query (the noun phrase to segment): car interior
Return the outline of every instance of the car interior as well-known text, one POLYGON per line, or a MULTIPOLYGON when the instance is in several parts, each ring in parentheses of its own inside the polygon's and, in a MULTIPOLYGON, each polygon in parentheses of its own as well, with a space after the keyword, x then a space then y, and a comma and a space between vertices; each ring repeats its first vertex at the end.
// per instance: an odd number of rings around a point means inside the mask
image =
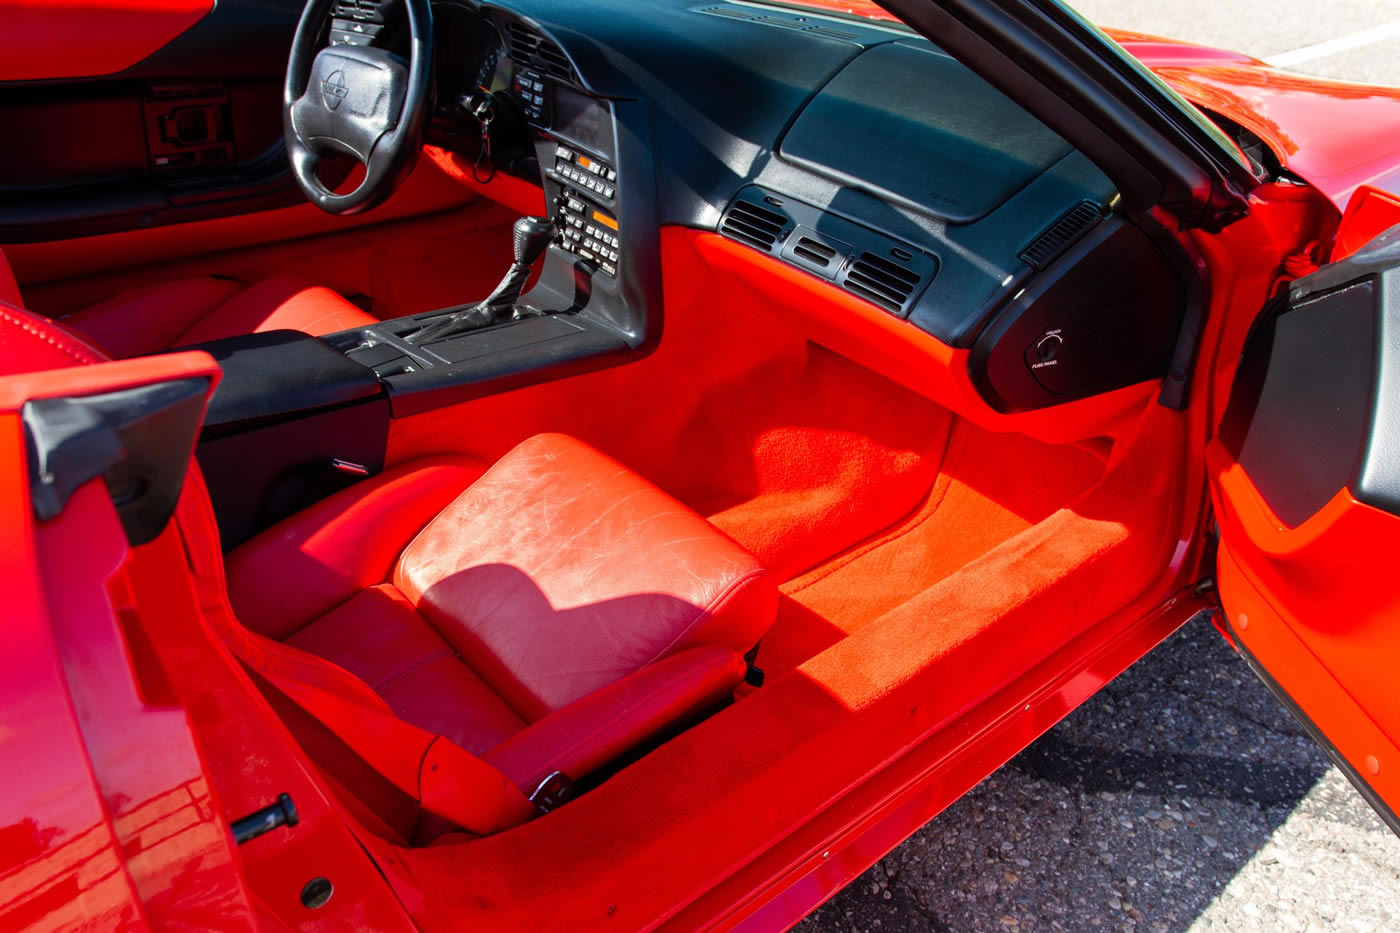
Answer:
MULTIPOLYGON (((774 841, 843 829, 841 806, 886 759, 1104 631, 1163 602, 1191 571, 1185 546, 1202 510, 1201 422, 1184 390, 1199 348, 1221 338, 1203 254, 1154 214, 1124 211, 1111 180, 1082 153, 952 57, 903 26, 752 2, 317 0, 278 19, 282 44, 265 41, 267 3, 224 0, 186 36, 115 78, 0 88, 0 114, 53 146, 0 153, 0 290, 6 371, 207 351, 220 367, 172 525, 140 546, 112 586, 116 604, 154 628, 162 605, 186 650, 212 659, 228 749, 257 740, 305 766, 363 847, 432 894, 414 913, 430 929, 467 910, 511 921, 650 922, 687 904, 774 841)), ((207 766, 231 813, 265 803, 247 756, 220 753, 211 731, 200 736, 207 766)))

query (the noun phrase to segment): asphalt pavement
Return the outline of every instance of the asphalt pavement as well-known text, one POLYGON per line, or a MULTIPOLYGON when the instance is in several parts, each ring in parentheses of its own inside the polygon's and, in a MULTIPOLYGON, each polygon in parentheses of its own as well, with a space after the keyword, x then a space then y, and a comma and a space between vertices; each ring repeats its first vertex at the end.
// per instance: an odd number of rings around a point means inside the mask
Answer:
MULTIPOLYGON (((1197 931, 1400 931, 1400 843, 1208 623, 1192 622, 869 870, 799 926, 800 931, 999 931, 1064 930, 1197 931)), ((1244 51, 1299 72, 1356 82, 1400 85, 1400 0, 1082 0, 1071 4, 1096 23, 1244 51)))

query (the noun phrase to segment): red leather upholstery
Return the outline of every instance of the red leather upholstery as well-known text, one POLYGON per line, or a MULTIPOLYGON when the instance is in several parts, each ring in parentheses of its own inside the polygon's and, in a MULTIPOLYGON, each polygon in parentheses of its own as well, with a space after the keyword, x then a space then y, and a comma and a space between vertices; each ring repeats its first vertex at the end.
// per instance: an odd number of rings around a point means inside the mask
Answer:
POLYGON ((484 757, 520 787, 534 787, 556 769, 570 775, 587 775, 637 745, 638 737, 651 735, 683 719, 692 710, 712 705, 731 693, 744 675, 747 666, 735 651, 714 645, 691 648, 640 669, 539 720, 492 748, 484 757))
POLYGON ((242 624, 267 637, 283 639, 360 591, 388 580, 406 543, 487 469, 471 459, 423 458, 384 472, 291 517, 226 556, 232 598, 242 624))
MULTIPOLYGON (((372 324, 377 320, 328 289, 311 285, 289 276, 277 276, 246 287, 232 280, 209 277, 184 278, 122 293, 62 318, 62 326, 79 332, 117 359, 140 356, 176 347, 250 333, 289 328, 316 335, 372 324)), ((0 301, 21 305, 20 293, 8 263, 0 251, 0 301)))
POLYGON ((12 270, 2 250, 0 252, 0 303, 16 306, 22 306, 22 297, 16 280, 12 270))
MULTIPOLYGON (((228 556, 229 592, 235 611, 268 656, 253 666, 293 664, 283 653, 293 648, 350 674, 398 717, 492 763, 527 793, 555 769, 577 777, 596 769, 689 714, 723 700, 743 678, 742 653, 762 635, 776 613, 776 586, 752 557, 693 512, 591 447, 561 435, 541 435, 527 440, 489 469, 460 459, 438 458, 402 466, 332 497, 258 536, 228 556)), ((315 667, 295 676, 343 699, 359 688, 330 682, 315 667)))
POLYGON ((402 554, 393 582, 470 665, 495 686, 509 705, 530 720, 538 719, 656 660, 697 645, 717 644, 745 650, 755 643, 776 613, 775 590, 754 558, 695 513, 593 448, 562 435, 538 435, 520 444, 437 516, 402 554))
MULTIPOLYGON (((78 337, 53 326, 47 319, 32 314, 0 298, 0 376, 100 362, 104 359, 103 355, 78 337)), ((0 282, 0 292, 4 283, 0 282)))
MULTIPOLYGON (((192 466, 176 517, 183 556, 173 567, 159 541, 138 550, 134 560, 160 560, 164 572, 190 574, 205 617, 311 752, 339 758, 318 763, 386 830, 422 840, 455 826, 486 834, 520 823, 536 812, 526 796, 552 771, 583 777, 733 692, 746 670, 741 654, 764 633, 776 613, 777 587, 753 557, 693 512, 596 450, 565 435, 540 435, 525 441, 491 468, 458 458, 432 458, 401 466, 331 497, 258 536, 221 561, 212 511, 197 469, 192 466), (402 801, 440 819, 424 821, 402 801)), ((104 355, 45 319, 0 303, 0 374, 100 362, 104 355)))

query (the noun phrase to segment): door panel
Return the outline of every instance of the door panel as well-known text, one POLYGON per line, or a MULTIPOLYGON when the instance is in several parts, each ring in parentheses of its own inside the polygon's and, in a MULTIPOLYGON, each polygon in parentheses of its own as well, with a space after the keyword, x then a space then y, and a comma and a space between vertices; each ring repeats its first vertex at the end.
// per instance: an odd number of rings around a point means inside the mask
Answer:
POLYGON ((241 214, 298 203, 302 198, 288 171, 282 140, 280 91, 289 44, 302 4, 295 0, 107 0, 78 4, 68 0, 16 5, 10 0, 0 0, 0 120, 17 144, 0 148, 0 243, 36 242, 241 214))
POLYGON ((1395 580, 1400 554, 1400 226, 1396 226, 1348 258, 1293 283, 1288 296, 1264 312, 1247 342, 1221 429, 1206 451, 1220 536, 1218 584, 1232 638, 1264 679, 1292 708, 1399 833, 1395 811, 1400 801, 1400 692, 1395 689, 1394 661, 1400 654, 1400 589, 1395 580))

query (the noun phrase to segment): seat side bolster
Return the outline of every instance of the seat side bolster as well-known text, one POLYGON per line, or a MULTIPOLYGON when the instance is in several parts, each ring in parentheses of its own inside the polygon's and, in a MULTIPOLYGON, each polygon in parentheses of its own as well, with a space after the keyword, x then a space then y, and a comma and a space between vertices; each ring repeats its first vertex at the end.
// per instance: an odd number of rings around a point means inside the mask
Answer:
POLYGON ((486 762, 500 769, 526 794, 531 793, 547 775, 558 770, 575 779, 591 773, 687 716, 724 700, 742 680, 746 669, 742 657, 730 648, 711 645, 687 649, 638 670, 538 720, 484 755, 486 762))
POLYGON ((267 677, 269 682, 337 736, 345 745, 399 789, 421 803, 426 810, 472 832, 485 836, 524 822, 536 815, 535 806, 497 769, 445 739, 399 718, 381 704, 369 705, 295 677, 267 677))
POLYGON ((423 527, 486 470, 484 465, 463 457, 432 457, 402 465, 335 494, 263 532, 232 551, 225 559, 229 596, 238 619, 248 628, 279 641, 365 588, 384 582, 402 551, 423 527))

